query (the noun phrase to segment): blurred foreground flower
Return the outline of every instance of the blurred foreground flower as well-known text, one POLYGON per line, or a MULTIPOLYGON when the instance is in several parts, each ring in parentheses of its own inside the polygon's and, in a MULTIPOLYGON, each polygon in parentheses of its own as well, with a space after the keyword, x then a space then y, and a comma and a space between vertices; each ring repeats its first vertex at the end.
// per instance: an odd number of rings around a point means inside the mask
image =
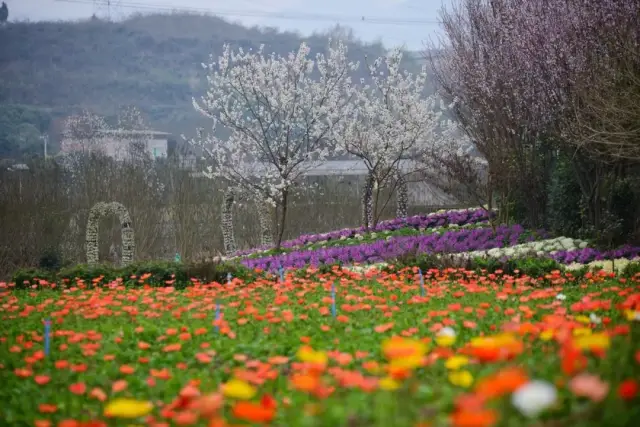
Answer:
POLYGON ((246 382, 238 379, 232 379, 223 385, 223 392, 224 396, 237 399, 246 400, 250 399, 254 397, 256 393, 256 389, 252 386, 246 382))
POLYGON ((418 340, 408 339, 395 336, 382 342, 382 351, 385 356, 390 362, 391 369, 412 369, 418 367, 423 363, 424 357, 428 350, 427 344, 418 340))
POLYGON ((245 402, 237 402, 233 407, 232 411, 234 416, 237 418, 254 423, 267 423, 271 422, 275 415, 277 405, 274 399, 269 395, 264 395, 259 403, 245 402))
POLYGON ((452 328, 447 326, 439 330, 435 339, 438 346, 443 347, 450 347, 455 343, 456 339, 456 331, 452 328))
POLYGON ((153 409, 153 405, 151 402, 125 398, 120 398, 111 401, 107 404, 104 410, 104 414, 106 417, 125 418, 136 418, 144 416, 150 413, 153 409))
POLYGON ((572 378, 568 385, 570 390, 577 396, 586 397, 595 402, 600 402, 606 397, 609 391, 609 384, 601 380, 598 376, 586 373, 582 373, 572 378))
POLYGON ((466 388, 470 387, 473 382, 473 377, 470 372, 465 370, 459 371, 454 371, 449 374, 449 381, 454 385, 466 388))
POLYGON ((297 358, 304 362, 320 365, 326 365, 328 361, 328 357, 326 353, 321 351, 314 351, 311 347, 307 346, 302 346, 297 353, 297 358))
POLYGON ((545 381, 537 380, 533 380, 518 388, 512 395, 512 404, 524 415, 531 418, 535 417, 540 413, 555 404, 557 400, 557 390, 553 385, 545 381))

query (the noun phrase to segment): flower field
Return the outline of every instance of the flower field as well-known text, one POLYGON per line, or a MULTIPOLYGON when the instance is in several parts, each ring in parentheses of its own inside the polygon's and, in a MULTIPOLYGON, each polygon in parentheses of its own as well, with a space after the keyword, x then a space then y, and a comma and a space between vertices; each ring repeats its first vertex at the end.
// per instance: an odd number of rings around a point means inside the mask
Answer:
POLYGON ((602 251, 588 247, 588 242, 560 236, 555 238, 544 230, 526 230, 520 225, 500 225, 493 230, 489 224, 490 214, 482 209, 465 209, 452 211, 441 211, 431 214, 381 222, 371 232, 361 228, 340 230, 335 232, 301 236, 297 239, 284 242, 278 251, 261 248, 238 252, 236 257, 247 267, 276 272, 281 268, 299 269, 308 266, 366 264, 385 262, 413 253, 436 255, 453 255, 459 258, 516 258, 531 257, 548 258, 564 265, 597 265, 606 260, 632 260, 640 257, 640 247, 626 246, 614 250, 602 251))
POLYGON ((43 283, 41 289, 11 290, 3 286, 0 337, 0 425, 18 426, 85 426, 174 425, 381 426, 587 425, 631 426, 640 418, 638 387, 640 376, 640 278, 625 280, 602 272, 579 279, 557 272, 548 275, 544 287, 539 279, 456 270, 425 272, 421 279, 416 269, 358 272, 336 268, 325 274, 312 269, 288 275, 283 283, 260 277, 248 284, 234 278, 228 285, 195 283, 184 290, 145 286, 145 277, 110 283, 80 283, 61 291, 43 283), (50 340, 45 340, 45 327, 50 328, 50 340))
POLYGON ((636 425, 640 417, 640 274, 585 271, 604 262, 629 267, 640 252, 640 248, 626 247, 601 253, 584 241, 550 235, 543 230, 529 231, 518 225, 490 226, 487 211, 463 209, 382 222, 371 231, 358 228, 302 237, 284 243, 282 249, 244 251, 235 258, 251 271, 243 279, 231 277, 223 284, 192 279, 184 284, 174 275, 135 274, 112 281, 103 278, 51 281, 36 279, 19 283, 0 283, 0 425, 48 427, 133 426, 230 426, 267 424, 277 426, 383 426, 598 425, 617 426, 636 425), (560 268, 532 278, 523 273, 456 268, 421 270, 416 267, 388 264, 410 253, 477 259, 510 259, 531 256, 557 263, 560 268))

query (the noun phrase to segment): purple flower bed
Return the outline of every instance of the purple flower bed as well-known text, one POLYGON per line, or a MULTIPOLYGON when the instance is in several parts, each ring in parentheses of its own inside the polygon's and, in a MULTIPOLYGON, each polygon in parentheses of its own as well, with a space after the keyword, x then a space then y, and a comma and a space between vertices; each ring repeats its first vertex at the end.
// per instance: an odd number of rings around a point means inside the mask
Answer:
MULTIPOLYGON (((467 210, 424 215, 420 215, 409 217, 405 219, 399 218, 380 222, 375 228, 368 230, 370 232, 393 231, 409 227, 417 229, 422 228, 429 228, 453 225, 463 226, 469 224, 475 224, 489 220, 489 213, 480 209, 475 210, 467 210)), ((291 248, 321 241, 329 240, 338 240, 343 237, 348 238, 367 232, 363 226, 358 228, 348 229, 326 233, 311 235, 302 235, 296 239, 283 242, 281 246, 284 248, 291 248)), ((250 254, 258 250, 266 250, 270 247, 260 247, 256 248, 237 252, 236 255, 240 256, 250 254)), ((496 215, 492 213, 491 216, 496 215)))
MULTIPOLYGON (((457 230, 418 236, 401 236, 366 244, 294 251, 287 253, 252 259, 244 259, 241 263, 250 268, 258 268, 270 271, 275 271, 281 266, 285 268, 302 268, 308 265, 315 266, 338 263, 348 264, 355 263, 375 263, 398 257, 414 251, 427 254, 438 253, 455 253, 509 246, 528 241, 537 240, 533 235, 523 236, 525 229, 519 225, 497 227, 495 235, 490 228, 484 228, 468 230, 457 230)), ((547 237, 541 234, 541 238, 547 237)))
POLYGON ((549 256, 556 261, 563 264, 570 264, 576 262, 581 264, 585 264, 593 261, 610 260, 610 259, 625 258, 630 259, 640 255, 640 247, 624 246, 614 250, 602 251, 591 248, 578 249, 569 251, 559 251, 549 256))

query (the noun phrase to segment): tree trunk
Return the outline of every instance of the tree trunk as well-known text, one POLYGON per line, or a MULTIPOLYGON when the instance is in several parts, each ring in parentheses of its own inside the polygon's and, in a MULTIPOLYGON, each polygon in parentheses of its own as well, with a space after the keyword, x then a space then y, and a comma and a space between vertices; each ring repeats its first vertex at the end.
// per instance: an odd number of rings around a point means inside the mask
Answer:
POLYGON ((373 223, 373 193, 374 181, 373 172, 368 172, 363 190, 362 203, 362 224, 367 230, 373 223))
POLYGON ((379 205, 381 188, 378 181, 374 180, 373 204, 372 211, 371 209, 372 215, 369 221, 369 228, 375 228, 379 220, 379 216, 382 214, 379 211, 379 205))
POLYGON ((257 199, 256 202, 259 221, 260 231, 261 245, 267 247, 274 247, 273 239, 273 235, 271 227, 271 218, 269 214, 269 210, 268 205, 264 199, 257 199))
POLYGON ((222 210, 222 221, 221 225, 223 237, 223 243, 225 255, 229 256, 237 251, 237 247, 235 241, 233 222, 233 206, 235 199, 235 194, 233 189, 228 189, 225 194, 222 210))
POLYGON ((279 230, 277 240, 276 249, 280 249, 284 233, 286 217, 288 208, 288 190, 283 188, 282 193, 282 206, 281 213, 279 221, 279 230))
POLYGON ((407 183, 401 171, 398 169, 396 170, 397 178, 397 210, 396 214, 397 218, 407 219, 408 215, 408 190, 407 183))

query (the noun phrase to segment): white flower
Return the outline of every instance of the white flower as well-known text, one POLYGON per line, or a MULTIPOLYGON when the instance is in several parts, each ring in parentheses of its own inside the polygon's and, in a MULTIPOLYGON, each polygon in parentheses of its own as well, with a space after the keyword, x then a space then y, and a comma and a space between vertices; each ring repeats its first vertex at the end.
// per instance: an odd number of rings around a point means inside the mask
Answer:
POLYGON ((561 301, 566 300, 566 295, 565 295, 561 293, 557 294, 555 298, 556 298, 556 299, 561 301))
POLYGON ((448 326, 446 326, 444 327, 438 331, 437 335, 440 336, 448 336, 455 337, 456 335, 456 333, 454 329, 448 326))
POLYGON ((513 405, 524 415, 531 418, 535 417, 540 413, 554 404, 557 400, 557 390, 553 385, 545 381, 539 380, 533 380, 517 389, 512 395, 511 400, 513 405))
POLYGON ((600 324, 601 322, 601 318, 594 313, 591 313, 589 317, 590 321, 595 324, 600 324))

